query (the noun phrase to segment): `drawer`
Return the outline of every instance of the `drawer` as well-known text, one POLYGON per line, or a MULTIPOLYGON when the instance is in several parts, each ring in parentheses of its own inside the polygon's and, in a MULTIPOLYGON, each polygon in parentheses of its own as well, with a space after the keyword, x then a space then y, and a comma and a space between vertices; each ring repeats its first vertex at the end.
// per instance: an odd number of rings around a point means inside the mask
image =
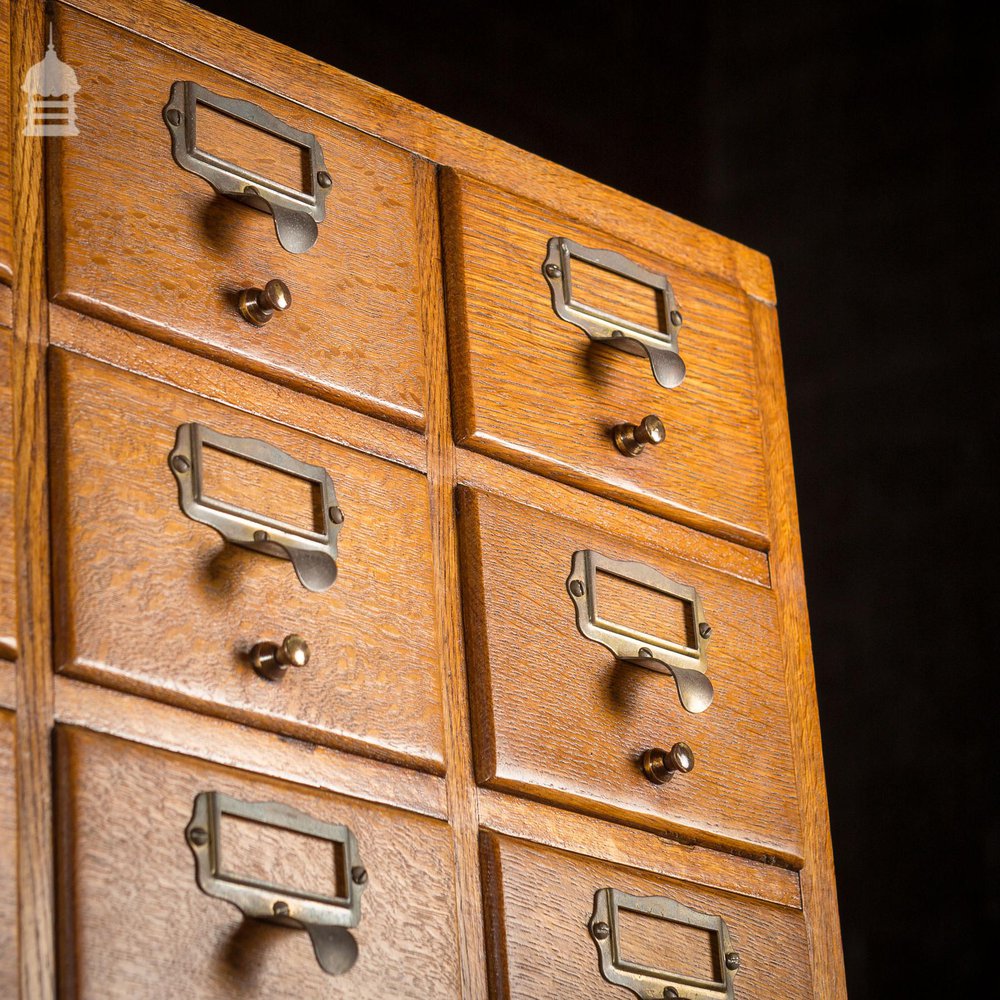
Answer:
POLYGON ((16 654, 17 617, 16 598, 14 515, 14 483, 11 381, 11 345, 10 332, 0 327, 0 657, 13 658, 16 654))
MULTIPOLYGON (((61 971, 68 996, 106 1000, 160 1000, 168 983, 170 995, 193 1000, 239 997, 419 998, 460 996, 453 844, 445 822, 301 787, 73 728, 59 727, 57 743, 57 828, 62 910, 61 971), (262 921, 251 907, 284 903, 291 918, 300 913, 299 892, 361 905, 355 928, 334 933, 351 935, 357 950, 353 967, 336 975, 322 971, 305 930, 262 921), (253 916, 245 919, 236 905, 208 891, 239 891, 253 916), (282 900, 280 891, 248 889, 248 879, 295 890, 282 900), (227 884, 212 884, 210 858, 214 853, 227 884), (316 823, 347 827, 355 845, 345 843, 344 830, 306 829, 316 823)), ((337 942, 335 958, 350 946, 337 942)))
POLYGON ((17 997, 19 980, 17 939, 18 917, 18 895, 16 859, 18 842, 14 754, 15 722, 14 714, 0 709, 0 997, 17 997))
POLYGON ((813 997, 805 923, 801 911, 488 833, 481 840, 492 993, 494 1000, 563 1000, 568 994, 590 998, 693 997, 703 1000, 726 997, 719 989, 696 992, 676 977, 724 983, 726 955, 738 955, 738 970, 729 972, 738 1000, 813 997), (659 990, 640 994, 607 981, 601 972, 602 953, 618 945, 619 971, 611 961, 606 965, 612 977, 631 966, 632 971, 658 970, 642 984, 659 990), (617 894, 640 898, 638 904, 617 894), (661 913, 646 912, 658 905, 661 913), (665 920, 662 911, 675 911, 665 920), (726 925, 724 939, 719 919, 726 925), (628 910, 630 904, 644 909, 628 910))
MULTIPOLYGON (((81 89, 77 95, 78 134, 71 142, 53 142, 49 150, 50 291, 54 301, 415 429, 423 426, 425 374, 421 320, 416 211, 416 160, 411 154, 82 13, 57 5, 55 21, 59 55, 76 69, 81 89), (190 81, 221 98, 248 101, 288 125, 317 137, 331 182, 315 246, 303 253, 287 252, 279 243, 269 214, 215 193, 208 182, 174 163, 165 111, 175 81, 190 81), (272 278, 287 283, 292 305, 260 328, 243 319, 236 304, 241 289, 262 288, 272 278)), ((307 154, 300 148, 200 103, 194 116, 199 149, 289 188, 313 187, 307 154)))
POLYGON ((463 488, 459 498, 466 642, 476 739, 476 775, 482 784, 660 832, 799 864, 803 856, 775 597, 769 589, 622 539, 511 501, 463 488), (689 670, 699 646, 715 696, 707 710, 697 703, 701 674, 684 687, 693 712, 684 709, 673 677, 632 663, 640 644, 620 658, 580 632, 577 604, 586 607, 589 592, 596 594, 594 622, 692 650, 673 664, 689 670), (694 769, 659 785, 645 776, 641 760, 647 751, 671 749, 680 742, 693 751, 694 769), (598 565, 599 559, 634 562, 675 584, 678 597, 652 590, 650 583, 624 580, 612 564, 598 565), (594 553, 594 581, 577 601, 570 595, 568 580, 587 577, 577 560, 594 553), (711 627, 710 641, 692 635, 702 623, 711 627), (684 589, 694 588, 698 605, 684 589))
MULTIPOLYGON (((616 236, 585 227, 562 214, 451 171, 443 177, 443 223, 447 266, 456 435, 461 444, 500 459, 760 548, 767 544, 767 501, 751 327, 746 297, 740 289, 658 257, 616 236), (580 328, 556 315, 545 269, 550 241, 561 237, 589 250, 611 251, 669 281, 683 321, 678 337, 686 374, 679 386, 664 389, 654 378, 650 361, 592 340, 580 328), (615 427, 640 424, 647 415, 659 417, 666 434, 661 444, 645 446, 640 455, 621 454, 614 443, 615 427)), ((665 309, 662 293, 574 258, 564 265, 572 277, 573 300, 644 327, 661 328, 665 309)))
MULTIPOLYGON (((51 446, 56 664, 68 674, 317 742, 438 771, 442 765, 442 689, 433 584, 428 487, 423 474, 60 350, 51 356, 51 446), (325 589, 308 590, 289 561, 266 554, 284 538, 289 550, 325 535, 337 536, 336 580, 325 589), (291 665, 279 681, 260 677, 250 663, 257 643, 281 644, 292 661, 302 654, 283 644, 288 636, 303 636, 312 653, 306 666, 291 665), (280 470, 260 463, 274 461, 271 449, 330 476, 335 496, 296 466, 280 470), (237 513, 217 531, 205 522, 234 507, 237 513), (188 493, 187 516, 181 506, 180 485, 188 493), (200 427, 200 449, 192 426, 200 427)), ((329 584, 330 556, 316 549, 297 559, 311 586, 329 584)), ((281 667, 265 656, 261 669, 281 667)))
MULTIPOLYGON (((11 127, 10 60, 10 0, 0 0, 0 105, 5 113, 0 116, 0 283, 10 283, 12 272, 12 212, 11 189, 11 166, 10 161, 12 141, 11 127)), ((0 304, 2 304, 2 293, 0 293, 0 304)))

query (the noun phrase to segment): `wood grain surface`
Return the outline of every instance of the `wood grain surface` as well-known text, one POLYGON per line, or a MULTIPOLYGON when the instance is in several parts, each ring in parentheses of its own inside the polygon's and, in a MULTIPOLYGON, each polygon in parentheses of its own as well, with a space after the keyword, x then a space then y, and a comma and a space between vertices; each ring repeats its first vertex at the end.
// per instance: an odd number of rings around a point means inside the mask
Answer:
MULTIPOLYGON (((0 207, 0 283, 10 283, 12 274, 12 210, 11 187, 11 115, 10 24, 10 0, 0 0, 0 110, 0 207)), ((1 309, 0 322, 3 322, 1 309)))
MULTIPOLYGON (((655 875, 486 833, 482 840, 484 892, 491 920, 489 957, 493 1000, 563 1000, 568 995, 587 997, 626 996, 623 990, 610 986, 601 976, 598 954, 588 926, 593 912, 595 891, 611 887, 634 895, 667 897, 699 911, 725 919, 733 948, 740 954, 741 966, 735 977, 735 994, 742 1000, 813 997, 809 966, 809 951, 801 912, 655 875)), ((634 957, 667 962, 668 950, 647 939, 634 957)))
POLYGON ((14 998, 18 996, 19 967, 17 942, 18 934, 17 911, 17 808, 14 752, 15 748, 15 717, 13 713, 0 710, 0 996, 14 998))
MULTIPOLYGON (((58 727, 57 838, 62 891, 61 968, 64 996, 86 1000, 162 1000, 166 992, 193 1000, 311 996, 335 998, 456 998, 460 990, 455 909, 455 880, 450 831, 441 821, 276 781, 73 728, 58 727), (348 825, 370 878, 361 900, 361 924, 352 932, 360 949, 357 964, 347 973, 333 978, 320 970, 305 932, 245 920, 234 906, 201 893, 196 883, 194 859, 184 836, 197 792, 218 791, 248 802, 278 802, 326 822, 348 825)), ((293 855, 302 849, 301 839, 282 838, 284 849, 293 855)), ((324 883, 326 873, 316 872, 317 883, 324 883)))
POLYGON ((440 657, 435 629, 427 480, 419 473, 258 419, 163 385, 55 349, 51 350, 54 567, 58 668, 70 674, 342 748, 439 771, 443 764, 440 657), (179 508, 176 482, 167 462, 179 424, 198 421, 221 433, 264 440, 302 461, 328 469, 346 519, 339 538, 339 577, 326 593, 310 593, 298 583, 290 563, 229 545, 212 528, 188 519, 179 508), (312 660, 277 683, 261 680, 249 666, 248 651, 258 640, 278 641, 291 632, 303 635, 311 645, 312 660))
MULTIPOLYGON (((759 412, 756 401, 756 377, 746 298, 740 290, 688 270, 548 209, 447 170, 442 174, 442 212, 450 324, 456 441, 471 448, 758 548, 766 548, 768 526, 759 412), (591 342, 584 332, 556 316, 542 268, 550 236, 567 236, 590 248, 614 250, 653 271, 668 274, 685 321, 678 340, 688 373, 679 388, 664 389, 654 381, 648 360, 591 342), (620 423, 636 423, 649 413, 662 418, 667 440, 634 458, 620 454, 613 444, 612 429, 620 423)), ((602 301, 590 303, 618 316, 627 311, 631 282, 606 286, 602 301)))
MULTIPOLYGON (((170 342, 414 428, 422 428, 425 379, 415 229, 413 157, 406 152, 272 96, 78 12, 56 6, 55 21, 60 56, 76 69, 81 87, 77 100, 79 135, 67 144, 53 141, 49 148, 50 235, 49 286, 54 300, 170 342), (207 182, 175 165, 162 109, 176 80, 192 80, 223 96, 248 100, 319 139, 333 182, 316 246, 304 254, 290 254, 278 245, 271 216, 216 195, 207 182), (260 287, 270 278, 282 278, 291 289, 292 307, 259 329, 239 316, 234 299, 242 288, 260 287)), ((266 172, 272 164, 252 128, 229 130, 243 145, 229 156, 266 172)))
POLYGON ((676 835, 799 864, 802 851, 784 674, 774 598, 770 591, 678 559, 652 543, 641 546, 555 516, 462 489, 460 507, 467 652, 475 727, 478 779, 488 785, 676 835), (619 662, 602 646, 580 635, 566 583, 574 551, 590 548, 612 558, 639 561, 698 591, 705 618, 714 628, 707 658, 716 699, 706 712, 691 715, 680 706, 672 677, 619 662), (642 775, 639 759, 646 748, 671 746, 676 740, 690 744, 697 761, 693 772, 658 787, 642 775))
POLYGON ((10 331, 0 327, 0 657, 15 658, 17 651, 17 589, 15 559, 14 492, 14 444, 11 376, 12 344, 10 331))

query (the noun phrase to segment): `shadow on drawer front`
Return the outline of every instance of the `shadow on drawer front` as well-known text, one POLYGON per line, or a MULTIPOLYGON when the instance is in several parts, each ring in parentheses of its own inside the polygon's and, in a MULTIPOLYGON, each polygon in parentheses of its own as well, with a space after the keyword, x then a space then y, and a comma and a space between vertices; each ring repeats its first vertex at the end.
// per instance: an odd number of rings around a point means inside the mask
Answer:
POLYGON ((546 513, 463 487, 459 499, 467 654, 475 725, 477 778, 483 784, 639 826, 799 864, 802 852, 784 675, 774 597, 768 589, 546 513))
POLYGON ((486 832, 480 836, 487 924, 493 1000, 562 1000, 566 997, 697 997, 701 1000, 771 1000, 775 997, 812 997, 805 922, 798 911, 486 832))
POLYGON ((427 482, 422 474, 60 350, 52 350, 50 377, 54 578, 58 668, 65 673, 319 742, 439 772, 442 760, 441 682, 434 610, 427 482))
POLYGON ((86 15, 56 5, 58 53, 76 70, 81 89, 76 96, 79 136, 50 145, 50 291, 55 301, 308 391, 415 428, 423 427, 424 371, 417 258, 414 158, 405 152, 86 15), (293 245, 309 227, 301 247, 314 235, 322 209, 315 246, 293 254, 277 238, 293 245), (221 160, 232 183, 206 178, 221 160), (173 141, 180 151, 192 147, 185 170, 172 155, 173 141))
POLYGON ((300 787, 63 726, 57 731, 58 847, 64 891, 62 976, 74 986, 66 995, 104 1000, 161 1000, 167 982, 172 995, 204 1000, 234 997, 426 998, 454 998, 461 992, 455 919, 454 852, 446 823, 386 807, 300 787), (300 919, 310 922, 325 905, 318 926, 342 946, 326 955, 348 955, 347 967, 323 971, 300 919), (241 916, 263 901, 268 910, 241 916), (198 811, 208 801, 215 807, 209 816, 198 811), (237 906, 225 894, 241 898, 237 906))

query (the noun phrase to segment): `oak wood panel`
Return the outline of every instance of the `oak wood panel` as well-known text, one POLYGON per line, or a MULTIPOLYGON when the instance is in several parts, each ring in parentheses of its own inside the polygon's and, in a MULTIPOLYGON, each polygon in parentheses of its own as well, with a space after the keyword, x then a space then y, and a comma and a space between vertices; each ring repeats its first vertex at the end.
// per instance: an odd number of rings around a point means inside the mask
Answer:
POLYGON ((12 709, 16 708, 17 696, 17 683, 16 668, 14 664, 4 660, 0 660, 0 707, 12 709))
MULTIPOLYGON (((740 290, 667 263, 645 250, 580 224, 554 210, 523 200, 449 170, 442 175, 442 205, 451 338, 456 441, 497 457, 758 548, 766 548, 767 511, 753 349, 746 298, 740 290), (667 390, 655 383, 648 361, 590 341, 584 332, 556 316, 542 268, 550 236, 569 237, 590 248, 614 250, 653 271, 668 274, 684 319, 678 342, 688 373, 679 387, 667 390), (658 414, 667 429, 666 441, 634 458, 620 454, 613 444, 612 429, 622 422, 637 422, 647 414, 658 414)), ((599 302, 590 303, 618 316, 634 293, 618 281, 599 302)))
POLYGON ((422 107, 264 37, 177 0, 163 0, 154 6, 136 6, 128 0, 70 0, 71 4, 170 45, 195 57, 323 113, 335 106, 339 119, 412 150, 432 161, 457 167, 522 196, 551 204, 589 224, 642 243, 660 255, 741 285, 753 296, 774 303, 774 282, 767 256, 662 210, 652 209, 635 198, 422 107), (266 53, 266 58, 247 59, 249 53, 266 53))
POLYGON ((78 726, 169 751, 196 756, 216 763, 258 772, 277 778, 389 805, 443 819, 449 815, 443 778, 396 766, 141 698, 126 693, 61 676, 55 682, 55 717, 60 723, 78 726))
POLYGON ((432 556, 427 478, 417 472, 295 432, 146 379, 53 348, 51 362, 54 567, 57 666, 66 673, 321 743, 434 770, 442 768, 442 690, 432 591, 432 556), (167 463, 178 425, 195 420, 225 434, 265 440, 300 460, 328 469, 346 518, 339 539, 339 576, 323 594, 310 593, 298 583, 290 563, 226 544, 213 529, 188 519, 179 508, 176 483, 167 463), (312 660, 277 684, 260 679, 249 666, 247 651, 259 640, 279 641, 294 631, 311 643, 312 660))
POLYGON ((774 584, 778 600, 784 662, 791 707, 792 731, 796 752, 796 772, 805 862, 801 874, 817 997, 843 1000, 847 996, 819 721, 787 409, 776 311, 757 302, 752 307, 758 363, 769 477, 770 514, 773 540, 774 584))
MULTIPOLYGON (((308 391, 415 428, 423 427, 424 370, 414 209, 414 160, 411 154, 284 101, 83 14, 56 5, 55 20, 60 56, 77 70, 81 88, 77 100, 80 136, 49 149, 50 239, 50 292, 56 301, 308 391), (162 110, 175 80, 192 80, 221 95, 250 101, 319 138, 333 182, 316 246, 304 254, 289 254, 278 245, 270 216, 216 195, 207 182, 175 165, 162 110), (292 307, 260 329, 241 318, 234 302, 239 289, 261 285, 273 276, 284 279, 292 292, 292 307), (128 52, 127 70, 120 57, 128 52)), ((231 151, 231 160, 257 161, 256 130, 245 128, 242 149, 231 151)))
POLYGON ((14 658, 17 653, 17 586, 15 560, 16 547, 14 517, 14 431, 12 401, 12 343, 10 331, 0 328, 0 657, 14 658))
MULTIPOLYGON (((108 1000, 161 1000, 165 989, 192 1000, 239 997, 321 996, 333 999, 458 997, 460 984, 456 937, 454 864, 449 827, 440 821, 288 784, 72 728, 58 727, 58 839, 64 919, 61 936, 61 972, 66 997, 108 1000), (235 906, 201 893, 195 881, 193 857, 184 836, 196 793, 213 789, 246 801, 276 801, 327 822, 347 824, 355 835, 369 878, 361 903, 361 921, 353 934, 360 948, 357 963, 349 972, 333 978, 320 970, 305 932, 244 920, 235 906)), ((288 852, 301 846, 285 840, 288 852)))
POLYGON ((480 787, 478 791, 478 809, 481 828, 513 837, 650 871, 800 909, 801 899, 798 874, 786 868, 672 839, 664 835, 648 832, 480 787))
POLYGON ((486 785, 682 837, 798 864, 802 855, 791 741, 775 603, 771 591, 678 559, 665 550, 624 541, 609 534, 464 488, 459 494, 467 643, 478 779, 486 785), (566 583, 574 550, 593 549, 612 558, 639 561, 698 591, 704 616, 713 628, 707 662, 716 697, 709 710, 695 715, 682 710, 671 677, 617 662, 605 648, 580 636, 566 583), (644 750, 680 740, 692 746, 696 769, 661 787, 642 776, 639 760, 644 750))
POLYGON ((0 326, 10 326, 13 320, 12 305, 12 293, 10 288, 0 283, 0 326))
MULTIPOLYGON (((597 952, 588 928, 597 889, 610 887, 641 896, 665 896, 707 914, 722 916, 729 930, 732 945, 742 958, 734 989, 740 1000, 771 1000, 775 997, 801 998, 813 995, 804 920, 800 912, 755 900, 507 838, 485 834, 482 843, 484 889, 491 928, 489 937, 492 996, 497 1000, 563 1000, 568 995, 595 997, 626 995, 623 990, 611 986, 601 977, 597 952)), ((655 956, 651 943, 644 949, 655 956)))
MULTIPOLYGON (((0 110, 0 207, 0 283, 12 281, 12 214, 10 157, 11 153, 12 121, 10 50, 10 0, 0 0, 0 110)), ((0 323, 4 322, 2 314, 2 306, 0 306, 0 323)))
POLYGON ((17 905, 17 803, 15 781, 15 716, 12 712, 0 711, 0 996, 14 998, 18 996, 19 969, 17 940, 18 936, 17 905))

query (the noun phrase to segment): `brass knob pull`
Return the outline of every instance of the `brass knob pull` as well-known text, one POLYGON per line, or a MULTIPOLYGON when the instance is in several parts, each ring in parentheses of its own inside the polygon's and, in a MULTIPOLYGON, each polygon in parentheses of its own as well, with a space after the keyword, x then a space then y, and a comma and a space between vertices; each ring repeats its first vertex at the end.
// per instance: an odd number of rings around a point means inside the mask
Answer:
POLYGON ((664 784, 668 782, 678 773, 689 773, 693 770, 695 762, 693 752, 686 743, 678 742, 673 745, 669 751, 658 748, 646 750, 641 759, 642 770, 648 779, 655 784, 664 784))
POLYGON ((257 288, 246 289, 240 292, 238 303, 241 315, 249 322, 258 326, 264 326, 273 316, 275 311, 282 312, 291 306, 291 296, 287 285, 279 279, 272 279, 267 282, 263 289, 257 288))
POLYGON ((256 673, 263 678, 273 681, 280 681, 285 675, 289 666, 302 667, 309 663, 310 649, 305 639, 298 635, 292 634, 285 637, 281 644, 269 641, 257 643, 250 650, 250 661, 256 673))
POLYGON ((654 445, 662 443, 666 437, 665 428, 659 417, 655 415, 646 415, 639 424, 621 424, 615 427, 613 433, 615 445, 621 453, 631 457, 640 455, 647 444, 654 445))

